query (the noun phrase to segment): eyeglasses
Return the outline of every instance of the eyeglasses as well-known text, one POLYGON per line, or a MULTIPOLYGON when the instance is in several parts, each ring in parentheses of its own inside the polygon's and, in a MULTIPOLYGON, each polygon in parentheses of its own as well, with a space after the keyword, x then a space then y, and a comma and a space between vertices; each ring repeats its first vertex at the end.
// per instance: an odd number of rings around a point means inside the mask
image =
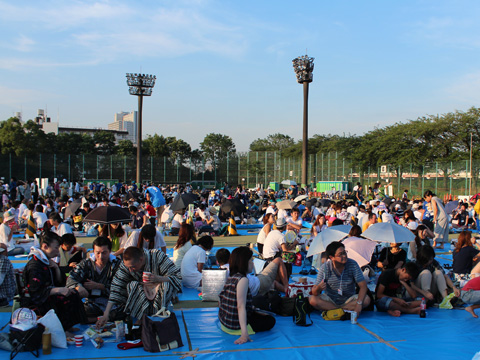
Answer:
POLYGON ((335 255, 337 257, 347 256, 348 252, 347 250, 340 252, 335 255))

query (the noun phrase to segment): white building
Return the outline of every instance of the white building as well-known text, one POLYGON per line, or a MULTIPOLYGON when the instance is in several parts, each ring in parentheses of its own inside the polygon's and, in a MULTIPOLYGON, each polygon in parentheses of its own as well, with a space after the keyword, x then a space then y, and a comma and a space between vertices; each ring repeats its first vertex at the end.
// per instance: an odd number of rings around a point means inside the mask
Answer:
POLYGON ((125 112, 116 113, 115 115, 114 122, 108 124, 108 129, 118 131, 125 131, 129 133, 124 139, 129 140, 136 146, 137 134, 137 111, 133 111, 129 113, 125 112))

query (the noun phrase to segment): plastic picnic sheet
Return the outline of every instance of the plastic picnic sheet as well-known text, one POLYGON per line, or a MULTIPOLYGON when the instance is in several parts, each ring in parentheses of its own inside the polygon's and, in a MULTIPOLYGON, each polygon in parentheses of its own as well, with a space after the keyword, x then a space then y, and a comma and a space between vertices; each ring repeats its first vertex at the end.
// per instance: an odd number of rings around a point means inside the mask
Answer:
MULTIPOLYGON (((277 323, 271 331, 251 335, 252 342, 241 345, 234 345, 236 336, 226 334, 220 328, 217 316, 218 308, 176 311, 184 346, 164 353, 147 353, 141 348, 126 350, 118 350, 115 343, 107 343, 100 349, 95 349, 91 343, 87 342, 80 348, 70 345, 65 349, 53 348, 51 355, 41 357, 58 360, 63 359, 109 359, 166 357, 176 359, 186 355, 187 359, 209 359, 311 359, 315 358, 336 359, 471 359, 480 347, 474 339, 478 332, 479 321, 463 310, 450 310, 428 309, 427 318, 422 319, 415 315, 403 315, 398 318, 394 318, 385 313, 365 312, 359 317, 357 326, 347 321, 324 321, 318 312, 312 314, 313 325, 309 327, 299 327, 294 325, 290 317, 276 317, 277 323)), ((31 353, 20 353, 15 359, 35 359, 31 353)), ((4 323, 8 321, 9 313, 2 313, 0 319, 4 323)))

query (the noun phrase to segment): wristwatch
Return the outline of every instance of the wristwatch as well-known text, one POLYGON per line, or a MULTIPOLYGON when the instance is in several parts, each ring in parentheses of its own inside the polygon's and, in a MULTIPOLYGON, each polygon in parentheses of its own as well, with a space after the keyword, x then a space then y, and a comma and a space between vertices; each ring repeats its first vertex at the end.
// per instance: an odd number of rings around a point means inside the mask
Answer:
POLYGON ((358 305, 362 305, 363 303, 363 301, 358 301, 356 302, 358 305))

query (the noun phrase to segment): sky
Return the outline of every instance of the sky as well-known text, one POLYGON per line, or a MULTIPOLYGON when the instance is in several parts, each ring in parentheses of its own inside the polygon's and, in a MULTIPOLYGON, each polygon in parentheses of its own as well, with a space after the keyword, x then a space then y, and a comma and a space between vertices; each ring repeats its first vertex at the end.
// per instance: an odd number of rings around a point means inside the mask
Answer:
POLYGON ((238 151, 247 151, 251 142, 279 132, 300 141, 303 128, 303 86, 296 82, 291 59, 307 54, 316 59, 309 95, 309 134, 363 134, 375 128, 415 119, 422 116, 441 114, 480 105, 480 2, 475 0, 335 1, 306 0, 299 2, 280 0, 148 0, 82 1, 78 0, 0 1, 0 120, 6 120, 20 110, 24 120, 35 118, 38 109, 46 109, 49 116, 62 126, 107 128, 117 112, 137 110, 137 98, 128 94, 125 73, 156 74, 157 80, 151 97, 145 97, 143 104, 143 134, 173 136, 184 140, 196 149, 208 133, 230 135, 238 151))

